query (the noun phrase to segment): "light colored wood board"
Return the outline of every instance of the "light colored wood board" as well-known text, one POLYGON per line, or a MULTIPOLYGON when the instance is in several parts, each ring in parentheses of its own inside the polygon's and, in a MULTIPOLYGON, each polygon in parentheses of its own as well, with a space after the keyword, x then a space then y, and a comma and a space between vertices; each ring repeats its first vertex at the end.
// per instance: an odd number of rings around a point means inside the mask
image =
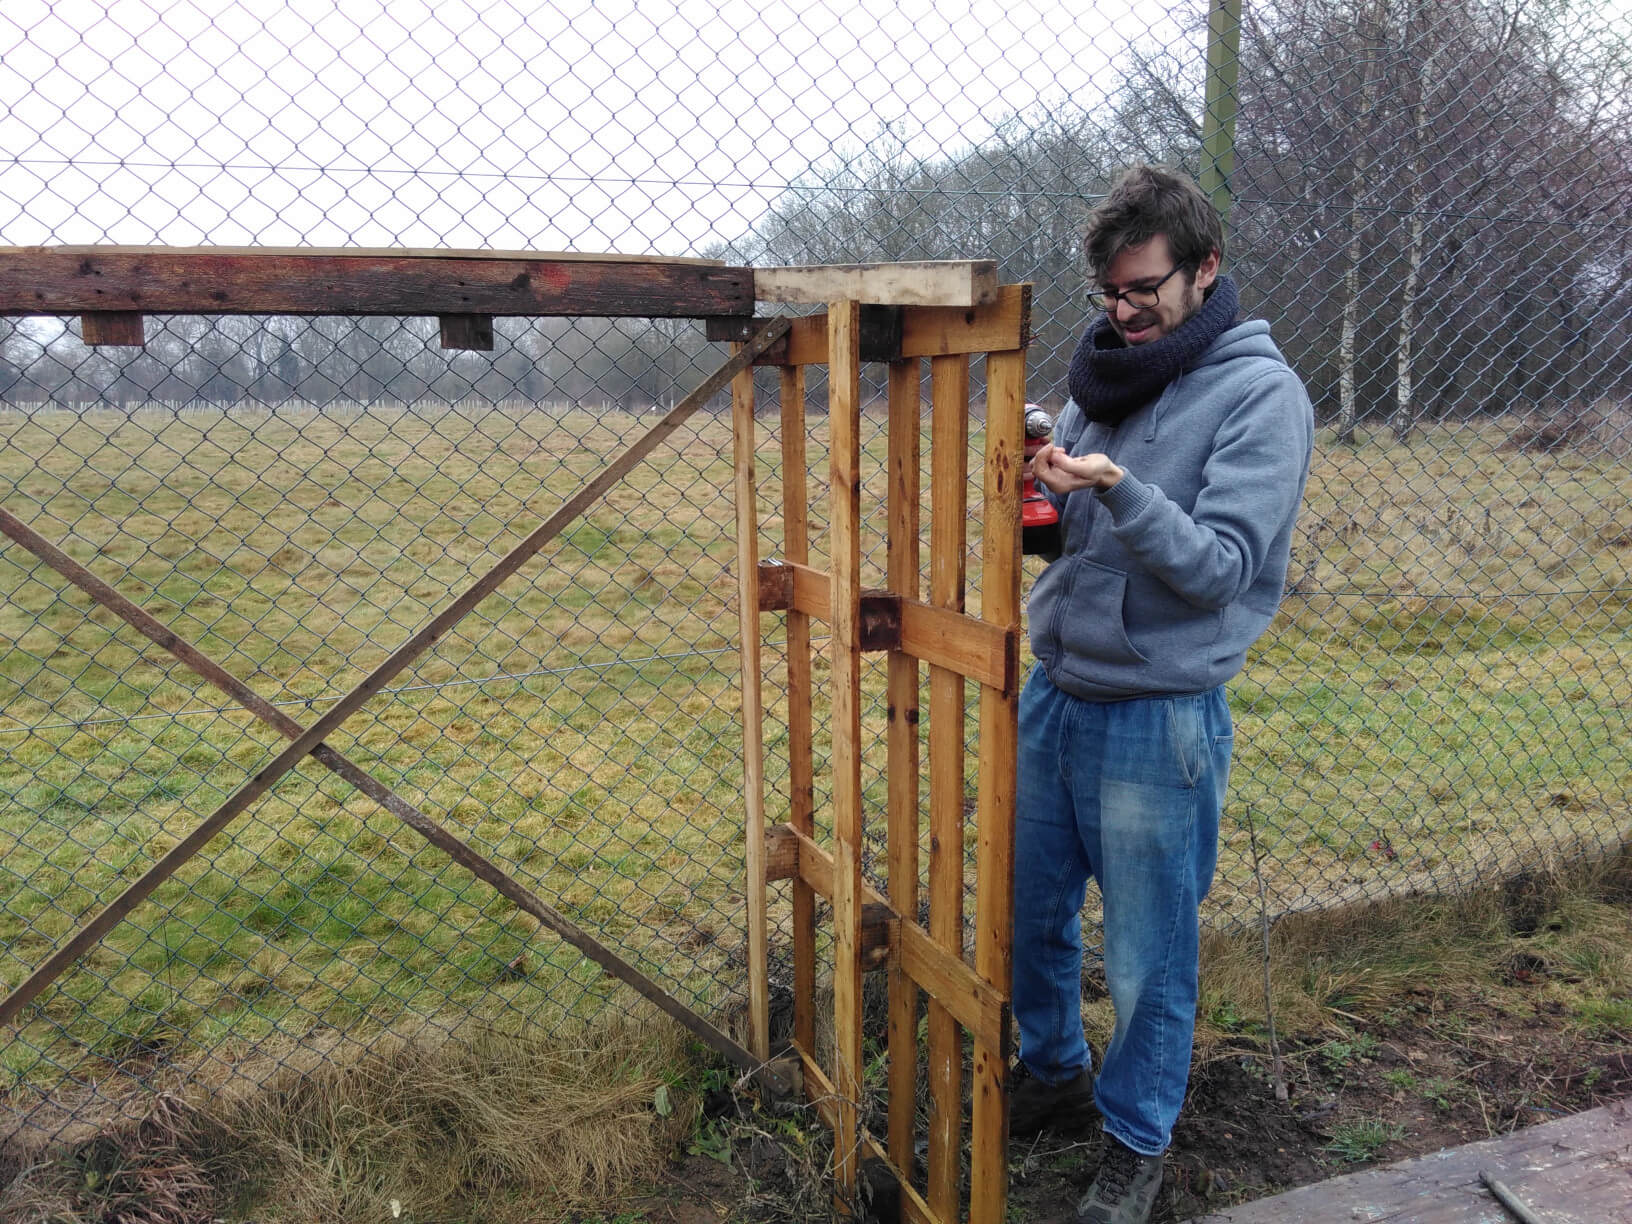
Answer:
MULTIPOLYGON (((929 671, 929 932, 933 941, 950 954, 963 955, 965 679, 960 673, 932 664, 929 671)), ((969 359, 962 354, 931 359, 931 497, 929 603, 951 616, 961 616, 965 594, 967 539, 967 484, 969 359)), ((955 1020, 932 995, 928 1013, 928 1060, 930 1108, 927 1201, 941 1214, 956 1214, 961 1180, 962 1080, 961 1036, 955 1020)))
POLYGON ((1025 348, 1030 342, 1030 284, 1001 286, 994 300, 986 305, 970 309, 943 307, 910 307, 903 310, 902 357, 933 357, 937 355, 983 353, 1025 348))
POLYGON ((1589 1224, 1632 1218, 1632 1098, 1504 1135, 1363 1172, 1345 1175, 1195 1219, 1192 1224, 1296 1224, 1310 1220, 1387 1222, 1393 1224, 1472 1224, 1511 1219, 1479 1180, 1480 1170, 1487 1170, 1543 1220, 1589 1224))
POLYGON ((995 260, 931 261, 871 264, 761 267, 754 268, 756 301, 789 304, 820 304, 840 299, 873 304, 958 307, 983 305, 994 298, 998 287, 995 260))
MULTIPOLYGON (((918 909, 920 748, 919 723, 919 663, 913 656, 900 650, 892 652, 887 663, 887 892, 896 913, 916 917, 918 909)), ((916 600, 920 581, 920 361, 893 361, 888 368, 888 404, 887 581, 892 592, 916 600)), ((915 1140, 918 988, 902 969, 899 941, 889 963, 888 1040, 888 1154, 898 1168, 913 1167, 915 1140)))
MULTIPOLYGON (((813 694, 810 617, 805 613, 790 609, 786 622, 788 671, 789 823, 808 836, 814 831, 813 694)), ((784 366, 779 370, 779 399, 782 457, 782 502, 785 557, 803 565, 809 560, 808 492, 804 370, 797 366, 784 366)), ((797 875, 795 858, 791 921, 794 962, 794 1037, 807 1048, 815 1048, 816 943, 814 890, 797 875)))
POLYGON ((835 1175, 841 1192, 853 1200, 858 1177, 858 1109, 863 1089, 863 1071, 860 925, 862 900, 861 853, 863 838, 860 695, 860 571, 859 302, 847 301, 832 304, 828 309, 830 470, 829 493, 831 580, 831 656, 830 683, 833 838, 834 1010, 834 1083, 839 1098, 839 1122, 835 1130, 835 1175))
MULTIPOLYGON (((1005 1039, 1008 1010, 1008 995, 983 980, 962 958, 937 945, 920 925, 897 914, 897 938, 900 946, 902 971, 930 996, 939 1000, 974 1038, 995 1047, 1005 1039)), ((825 847, 785 826, 780 826, 799 841, 798 872, 820 896, 831 900, 833 884, 833 856, 825 847)), ((893 911, 885 897, 863 881, 863 896, 867 904, 885 906, 893 911)))
POLYGON ((747 369, 732 381, 732 415, 737 539, 736 551, 742 692, 741 701, 744 764, 746 908, 748 944, 749 1014, 748 1046, 758 1059, 769 1059, 768 949, 766 880, 760 628, 757 604, 758 560, 755 457, 756 441, 754 375, 747 369))
POLYGON ((40 252, 74 255, 118 254, 125 255, 185 254, 276 257, 289 256, 316 256, 331 258, 487 259, 508 261, 593 262, 712 266, 725 266, 724 261, 714 259, 602 253, 451 248, 415 248, 228 246, 183 247, 158 245, 67 244, 17 247, 0 246, 0 259, 8 255, 40 252))
MULTIPOLYGON (((1005 997, 1011 993, 1014 824, 1016 815, 1017 683, 1002 691, 983 687, 979 698, 980 757, 977 775, 977 870, 975 940, 977 974, 1005 997)), ((1017 636, 1020 617, 1021 550, 1020 479, 1024 442, 1025 352, 1016 350, 988 356, 982 587, 982 614, 995 627, 1010 627, 1017 636)), ((999 1044, 975 1043, 972 1073, 970 1220, 1002 1222, 1006 1214, 1007 1188, 1009 1025, 1003 1024, 999 1044)))

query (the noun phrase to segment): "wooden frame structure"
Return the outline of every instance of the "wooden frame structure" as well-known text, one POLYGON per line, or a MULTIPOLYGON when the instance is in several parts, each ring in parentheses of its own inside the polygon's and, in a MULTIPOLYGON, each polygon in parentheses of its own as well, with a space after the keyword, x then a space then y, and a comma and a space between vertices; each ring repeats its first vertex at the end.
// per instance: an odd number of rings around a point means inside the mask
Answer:
MULTIPOLYGON (((869 1187, 891 1186, 900 1218, 927 1224, 961 1218, 963 1031, 973 1043, 968 1219, 996 1224, 1005 1207, 1020 569, 1019 495, 1030 287, 1015 285, 967 307, 866 305, 852 297, 830 302, 826 314, 794 319, 787 341, 755 361, 779 366, 785 556, 762 564, 756 556, 753 381, 746 373, 733 384, 747 798, 752 1047, 767 1057, 766 885, 791 879, 794 953, 794 1054, 807 1092, 834 1127, 839 1206, 854 1209, 865 1163, 869 1187), (887 588, 862 591, 859 367, 864 358, 888 363, 887 588), (887 890, 881 895, 862 878, 861 655, 887 650, 887 890), (760 612, 785 613, 788 666, 789 811, 759 846, 755 832, 764 827, 759 638, 760 612), (808 513, 804 366, 824 362, 829 369, 828 569, 812 568, 808 513), (971 356, 985 354, 987 382, 981 616, 964 614, 971 356), (863 1126, 862 977, 871 968, 888 977, 888 1134, 882 1144, 863 1126), (830 632, 832 846, 817 842, 813 806, 811 623, 823 622, 830 632), (964 902, 966 680, 979 685, 979 741, 974 965, 967 964, 964 902), (816 1057, 816 898, 827 900, 832 916, 833 1063, 825 1069, 816 1057), (930 1128, 925 1189, 914 1184, 918 992, 927 995, 930 1128), (919 922, 920 664, 929 667, 928 924, 919 922), (930 372, 931 444, 928 599, 920 591, 921 377, 925 358, 930 372)), ((758 333, 740 325, 732 337, 745 340, 758 333)))
POLYGON ((289 770, 309 755, 362 790, 538 921, 645 996, 776 1093, 800 1083, 834 1128, 837 1202, 854 1212, 863 1173, 893 1185, 901 1219, 931 1224, 961 1217, 962 1031, 973 1039, 969 1220, 997 1224, 1006 1206, 1007 1077, 1019 614, 1020 486, 1029 286, 998 286, 992 261, 751 269, 706 261, 524 252, 48 247, 0 249, 0 315, 80 315, 86 344, 141 345, 146 314, 437 315, 444 348, 491 349, 494 315, 704 318, 710 339, 732 342, 732 355, 696 389, 310 726, 301 725, 3 507, 0 530, 279 732, 288 745, 121 894, 69 936, 0 1005, 5 1024, 289 770), (676 1001, 634 966, 323 741, 727 384, 732 394, 744 725, 750 1020, 746 1047, 676 1001), (805 367, 829 367, 829 568, 812 568, 806 481, 784 482, 785 557, 762 564, 757 549, 753 365, 779 368, 784 473, 806 473, 805 367), (888 363, 888 587, 861 590, 860 371, 863 360, 888 363), (862 878, 861 654, 888 651, 887 883, 882 894, 862 878), (760 613, 787 615, 791 810, 771 828, 765 816, 760 613), (862 1121, 862 975, 877 968, 889 976, 889 1128, 881 1143, 862 1121), (768 1024, 768 889, 791 880, 795 979, 793 1055, 773 1058, 768 1024), (981 616, 964 614, 971 356, 987 361, 981 616), (814 836, 811 622, 831 630, 832 847, 814 836), (972 967, 965 956, 963 742, 967 680, 979 685, 977 874, 972 967), (816 1059, 817 897, 831 902, 835 1052, 830 1069, 816 1059), (925 1189, 913 1177, 918 992, 929 996, 930 1131, 925 1189), (928 926, 919 923, 920 664, 930 669, 928 926), (931 412, 930 591, 919 590, 921 364, 929 360, 931 412), (826 304, 823 314, 756 320, 755 301, 826 304))

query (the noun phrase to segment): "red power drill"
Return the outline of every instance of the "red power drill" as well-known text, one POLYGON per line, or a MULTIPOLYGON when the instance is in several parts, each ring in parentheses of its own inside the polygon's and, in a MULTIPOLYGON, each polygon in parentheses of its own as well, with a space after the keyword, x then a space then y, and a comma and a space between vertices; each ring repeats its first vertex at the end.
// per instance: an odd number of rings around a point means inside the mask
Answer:
MULTIPOLYGON (((1059 549, 1058 515, 1053 505, 1039 488, 1029 470, 1022 483, 1022 552, 1029 555, 1058 553, 1059 549)), ((1054 421, 1049 412, 1038 405, 1025 404, 1024 426, 1024 457, 1028 464, 1051 437, 1054 421)))

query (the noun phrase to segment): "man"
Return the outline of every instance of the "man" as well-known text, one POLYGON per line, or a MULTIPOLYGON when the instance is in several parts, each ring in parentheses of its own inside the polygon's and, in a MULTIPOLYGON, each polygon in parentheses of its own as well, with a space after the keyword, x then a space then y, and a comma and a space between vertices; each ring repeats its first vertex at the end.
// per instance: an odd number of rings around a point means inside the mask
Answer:
POLYGON ((1096 1105, 1105 1130, 1105 1156, 1077 1216, 1094 1224, 1137 1224, 1148 1219, 1161 1182, 1163 1159, 1187 1086, 1198 985, 1199 904, 1212 881, 1232 740, 1231 719, 1223 688, 1277 610, 1311 455, 1314 418, 1307 394, 1259 321, 1240 321, 1236 286, 1219 272, 1223 239, 1220 218, 1194 183, 1156 167, 1127 170, 1091 216, 1084 242, 1097 305, 1105 309, 1084 334, 1069 369, 1070 401, 1032 470, 1060 511, 1061 555, 1038 577, 1029 600, 1031 641, 1037 662, 1020 698, 1013 1009, 1022 1036, 1011 1101, 1011 1128, 1016 1135, 1079 1118, 1096 1105), (1091 875, 1102 897, 1106 980, 1115 1013, 1115 1030, 1094 1078, 1080 1016, 1081 911, 1091 875))

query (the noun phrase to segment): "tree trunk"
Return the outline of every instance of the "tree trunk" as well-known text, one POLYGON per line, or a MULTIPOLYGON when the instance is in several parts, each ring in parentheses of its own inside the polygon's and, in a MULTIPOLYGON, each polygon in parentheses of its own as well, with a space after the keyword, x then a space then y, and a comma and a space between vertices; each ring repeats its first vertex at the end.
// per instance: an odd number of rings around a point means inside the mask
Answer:
POLYGON ((1360 118, 1367 130, 1358 131, 1350 179, 1350 238, 1346 253, 1344 276, 1345 297, 1339 348, 1339 414, 1336 426, 1336 442, 1347 445, 1353 444, 1358 416, 1355 371, 1357 330, 1359 306, 1362 212, 1361 208, 1369 162, 1368 150, 1381 72, 1382 28, 1388 0, 1375 0, 1370 13, 1369 30, 1362 31, 1362 36, 1369 44, 1364 72, 1360 118))
MULTIPOLYGON (((1415 322, 1415 300, 1419 286, 1424 243, 1424 181, 1426 176, 1427 102, 1430 91, 1437 49, 1425 55, 1418 77, 1418 88, 1413 120, 1414 157, 1409 195, 1410 233, 1407 256, 1407 271, 1402 291, 1396 346, 1396 393, 1392 429, 1395 438, 1403 442, 1410 434, 1416 414, 1413 402, 1413 329, 1415 322)), ((1424 39, 1431 37, 1426 4, 1419 3, 1417 12, 1424 39)))

